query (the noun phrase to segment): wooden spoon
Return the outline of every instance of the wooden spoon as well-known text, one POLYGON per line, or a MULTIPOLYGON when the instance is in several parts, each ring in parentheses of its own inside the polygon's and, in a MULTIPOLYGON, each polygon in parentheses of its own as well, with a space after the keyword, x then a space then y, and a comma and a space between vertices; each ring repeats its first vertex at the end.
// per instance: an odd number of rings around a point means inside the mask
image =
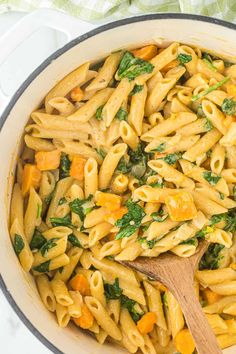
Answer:
POLYGON ((208 245, 207 242, 202 242, 198 247, 197 252, 192 256, 187 258, 183 258, 169 253, 165 253, 155 258, 140 257, 133 261, 122 261, 121 263, 146 275, 154 279, 159 281, 167 287, 172 293, 180 305, 189 329, 193 337, 198 354, 218 354, 222 353, 217 343, 216 338, 207 321, 200 304, 195 295, 195 290, 193 284, 195 271, 202 256, 206 250, 208 245))

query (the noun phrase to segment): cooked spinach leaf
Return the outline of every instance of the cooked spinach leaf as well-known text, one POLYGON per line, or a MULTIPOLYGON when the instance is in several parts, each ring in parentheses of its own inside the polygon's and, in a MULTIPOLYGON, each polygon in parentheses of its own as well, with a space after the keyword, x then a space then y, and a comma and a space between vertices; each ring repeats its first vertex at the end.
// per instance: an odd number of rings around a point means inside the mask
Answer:
POLYGON ((177 59, 181 65, 183 65, 191 61, 192 60, 192 56, 187 54, 184 54, 180 53, 177 58, 177 59))
POLYGON ((74 246, 76 247, 83 248, 79 240, 74 234, 70 234, 68 237, 68 241, 74 246))
POLYGON ((204 171, 202 174, 203 177, 210 185, 215 186, 221 178, 221 177, 217 175, 210 171, 204 171))
POLYGON ((69 159, 68 155, 64 154, 61 154, 59 170, 59 178, 62 179, 70 176, 70 169, 71 161, 69 159))
POLYGON ((122 238, 131 236, 141 225, 142 220, 145 215, 146 215, 142 207, 140 206, 136 203, 129 199, 126 203, 127 209, 128 207, 128 212, 120 219, 116 221, 115 225, 120 228, 120 229, 116 236, 116 239, 120 239, 122 238))
POLYGON ((152 187, 155 188, 163 188, 164 186, 164 182, 163 181, 161 182, 155 182, 148 184, 152 187))
POLYGON ((113 284, 104 283, 104 293, 106 297, 107 300, 116 299, 120 299, 121 305, 123 307, 127 308, 131 316, 136 323, 139 320, 143 313, 140 314, 135 308, 136 303, 137 302, 133 300, 124 295, 123 294, 123 290, 120 288, 119 284, 119 280, 120 279, 116 278, 113 284))
POLYGON ((213 129, 213 126, 209 119, 206 119, 206 123, 204 124, 204 128, 205 128, 207 132, 213 129))
POLYGON ((117 73, 119 79, 126 78, 127 78, 131 81, 135 79, 138 76, 146 73, 150 73, 153 71, 154 67, 151 63, 136 57, 131 53, 127 51, 123 55, 122 59, 121 59, 117 73))
POLYGON ((98 154, 101 158, 102 159, 104 159, 105 158, 107 154, 106 151, 101 148, 97 148, 96 150, 98 154))
POLYGON ((46 257, 49 250, 56 246, 57 246, 56 240, 57 242, 58 238, 53 238, 51 239, 50 239, 45 243, 43 245, 40 249, 40 251, 43 257, 46 257))
POLYGON ((129 96, 131 96, 135 95, 135 94, 140 92, 141 91, 142 91, 144 86, 142 85, 138 85, 136 84, 133 89, 130 93, 129 96))
POLYGON ((143 314, 144 313, 139 313, 135 308, 135 304, 136 306, 137 302, 131 299, 124 295, 122 295, 121 298, 121 306, 126 307, 129 312, 133 320, 136 322, 140 319, 143 314))
POLYGON ((219 268, 219 262, 222 258, 222 256, 220 254, 221 250, 225 247, 223 245, 219 244, 215 243, 217 244, 210 244, 207 251, 206 251, 201 260, 199 264, 199 268, 200 270, 209 269, 211 270, 219 268))
POLYGON ((174 153, 172 154, 167 154, 163 159, 164 161, 170 165, 171 165, 175 164, 178 160, 182 158, 182 154, 180 153, 174 153))
POLYGON ((147 240, 147 238, 145 237, 140 237, 142 238, 138 238, 138 240, 141 244, 145 244, 146 245, 148 249, 152 249, 156 243, 158 241, 154 240, 147 240))
POLYGON ((33 267, 33 270, 38 271, 36 272, 44 273, 49 271, 49 268, 51 260, 49 260, 37 266, 33 267))
POLYGON ((120 121, 124 120, 126 121, 128 117, 128 114, 125 108, 122 107, 121 106, 115 116, 115 118, 119 120, 120 121))
POLYGON ((71 211, 80 216, 81 221, 84 221, 85 217, 85 211, 84 204, 91 200, 93 196, 91 195, 89 195, 88 198, 84 199, 81 199, 77 198, 73 200, 73 201, 69 203, 69 208, 70 206, 71 211))
POLYGON ((203 111, 202 106, 200 103, 197 109, 197 114, 198 118, 205 118, 206 116, 204 112, 203 111))
POLYGON ((95 118, 100 121, 101 119, 102 121, 102 112, 104 105, 102 105, 98 107, 95 114, 95 118))
POLYGON ((221 108, 224 113, 228 115, 235 115, 236 113, 236 101, 232 99, 225 98, 222 103, 221 108))
POLYGON ((70 216, 69 214, 67 215, 66 216, 61 218, 53 217, 50 218, 50 222, 51 222, 53 227, 60 226, 67 226, 71 227, 74 225, 72 225, 70 216))
POLYGON ((125 160, 124 155, 120 160, 117 166, 116 170, 124 174, 126 174, 130 172, 131 171, 131 167, 132 167, 130 163, 130 162, 125 160))
POLYGON ((190 245, 197 246, 198 242, 196 237, 192 237, 192 238, 186 240, 180 243, 182 245, 190 245))
POLYGON ((215 215, 212 216, 210 220, 210 224, 211 226, 216 224, 222 221, 225 223, 224 230, 227 231, 234 233, 236 230, 236 212, 234 208, 227 213, 215 215))
POLYGON ((47 240, 38 229, 35 229, 32 239, 30 243, 30 248, 31 250, 36 249, 40 249, 47 241, 47 240))
POLYGON ((13 247, 14 247, 15 252, 19 257, 19 255, 24 248, 25 246, 25 244, 21 235, 17 234, 15 234, 14 237, 13 247))
POLYGON ((104 286, 104 292, 107 300, 115 299, 119 299, 121 297, 123 290, 120 288, 119 283, 119 279, 117 278, 115 278, 114 284, 105 283, 104 286))
POLYGON ((225 199, 225 195, 223 193, 219 192, 220 199, 223 200, 225 199))

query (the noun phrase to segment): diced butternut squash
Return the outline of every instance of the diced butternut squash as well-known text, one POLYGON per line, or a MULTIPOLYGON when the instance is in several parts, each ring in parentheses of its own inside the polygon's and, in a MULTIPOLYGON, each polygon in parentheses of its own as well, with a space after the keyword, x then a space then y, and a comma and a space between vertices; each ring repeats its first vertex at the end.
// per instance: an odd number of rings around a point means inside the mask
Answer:
POLYGON ((79 291, 81 295, 86 296, 90 295, 90 288, 89 283, 86 277, 82 274, 78 274, 70 280, 70 285, 74 291, 79 291))
POLYGON ((24 167, 23 171, 22 182, 22 193, 24 197, 29 191, 31 187, 35 188, 35 189, 39 187, 41 178, 41 172, 37 167, 36 165, 30 164, 26 164, 24 167))
POLYGON ((165 73, 179 65, 178 59, 177 61, 176 59, 174 60, 169 63, 164 67, 160 70, 162 71, 160 72, 165 73))
POLYGON ((210 305, 216 302, 222 298, 222 296, 218 294, 215 293, 208 288, 206 288, 203 293, 203 295, 208 304, 209 305, 210 305))
POLYGON ((181 191, 175 195, 170 195, 165 198, 165 201, 170 218, 174 221, 183 221, 193 219, 197 214, 197 210, 193 200, 193 198, 190 192, 186 191, 181 191))
POLYGON ((121 203, 121 197, 117 195, 111 193, 97 192, 95 198, 96 196, 96 205, 104 207, 111 211, 117 210, 120 209, 121 203))
POLYGON ((80 87, 76 87, 72 90, 70 95, 72 100, 76 102, 78 102, 82 100, 84 96, 84 93, 80 87))
POLYGON ((110 211, 104 216, 104 220, 112 224, 116 224, 114 223, 119 219, 121 219, 123 215, 125 215, 128 211, 129 210, 125 207, 121 207, 120 209, 114 211, 110 211))
POLYGON ((57 169, 58 168, 60 164, 60 160, 61 152, 58 150, 54 150, 52 151, 45 151, 47 152, 42 151, 38 152, 35 154, 35 158, 37 166, 38 169, 42 171, 51 170, 57 169))
POLYGON ((174 343, 177 351, 181 353, 182 354, 191 354, 194 352, 195 346, 194 342, 189 330, 188 329, 184 329, 177 333, 177 334, 174 339, 174 343))
POLYGON ((149 45, 147 46, 146 46, 136 50, 133 50, 131 51, 134 56, 144 60, 149 60, 153 58, 153 57, 157 55, 157 46, 153 45, 149 45))
POLYGON ((233 96, 233 98, 236 98, 236 85, 232 84, 228 84, 226 88, 227 92, 230 96, 233 96))
POLYGON ((78 326, 84 329, 88 329, 92 327, 94 320, 94 318, 92 314, 89 310, 87 306, 84 303, 81 308, 81 313, 82 313, 80 317, 78 318, 73 318, 73 320, 77 326, 78 326))
POLYGON ((86 161, 87 160, 79 156, 74 156, 72 159, 72 161, 70 169, 70 176, 80 181, 83 181, 84 177, 84 168, 86 161))
POLYGON ((153 329, 155 322, 156 324, 157 317, 155 313, 153 312, 147 312, 147 313, 143 315, 139 321, 137 323, 137 327, 140 333, 142 334, 146 334, 150 333, 153 329))

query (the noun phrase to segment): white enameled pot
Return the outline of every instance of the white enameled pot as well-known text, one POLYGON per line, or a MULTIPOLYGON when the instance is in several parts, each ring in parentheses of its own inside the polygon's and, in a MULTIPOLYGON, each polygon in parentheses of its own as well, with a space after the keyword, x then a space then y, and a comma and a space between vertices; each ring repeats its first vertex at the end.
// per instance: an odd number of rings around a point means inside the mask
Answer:
MULTIPOLYGON (((236 53, 236 25, 210 18, 200 16, 181 14, 156 14, 130 18, 107 24, 82 35, 71 41, 52 55, 37 68, 26 80, 13 97, 3 114, 0 123, 0 221, 0 285, 7 299, 18 315, 28 328, 50 349, 55 353, 76 354, 118 354, 128 352, 110 344, 100 345, 92 337, 72 326, 65 329, 60 329, 56 323, 55 316, 47 311, 40 300, 33 279, 30 275, 23 272, 11 244, 8 229, 8 217, 11 192, 17 157, 20 150, 21 140, 25 125, 31 112, 42 102, 44 96, 55 84, 59 80, 84 62, 104 57, 109 53, 123 47, 134 47, 138 45, 149 43, 153 38, 158 39, 164 44, 174 41, 181 42, 209 49, 226 56, 234 58, 236 53)), ((48 11, 34 16, 29 15, 25 25, 20 29, 16 27, 11 34, 0 40, 0 62, 4 60, 17 44, 26 38, 33 29, 35 30, 46 23, 65 32, 78 34, 81 29, 82 33, 90 29, 88 24, 72 19, 67 16, 48 11)), ((224 350, 225 354, 235 354, 236 346, 224 350)))

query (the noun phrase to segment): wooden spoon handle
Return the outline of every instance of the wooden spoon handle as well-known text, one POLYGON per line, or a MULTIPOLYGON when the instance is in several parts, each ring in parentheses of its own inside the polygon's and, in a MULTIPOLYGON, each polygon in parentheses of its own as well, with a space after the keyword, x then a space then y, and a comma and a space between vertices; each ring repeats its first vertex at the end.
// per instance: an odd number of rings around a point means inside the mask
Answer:
POLYGON ((173 295, 175 296, 181 307, 187 323, 189 329, 193 337, 197 350, 198 354, 223 354, 219 347, 215 336, 203 312, 200 304, 195 295, 195 291, 192 285, 185 286, 181 286, 181 283, 179 288, 178 284, 174 290, 173 288, 173 295))

